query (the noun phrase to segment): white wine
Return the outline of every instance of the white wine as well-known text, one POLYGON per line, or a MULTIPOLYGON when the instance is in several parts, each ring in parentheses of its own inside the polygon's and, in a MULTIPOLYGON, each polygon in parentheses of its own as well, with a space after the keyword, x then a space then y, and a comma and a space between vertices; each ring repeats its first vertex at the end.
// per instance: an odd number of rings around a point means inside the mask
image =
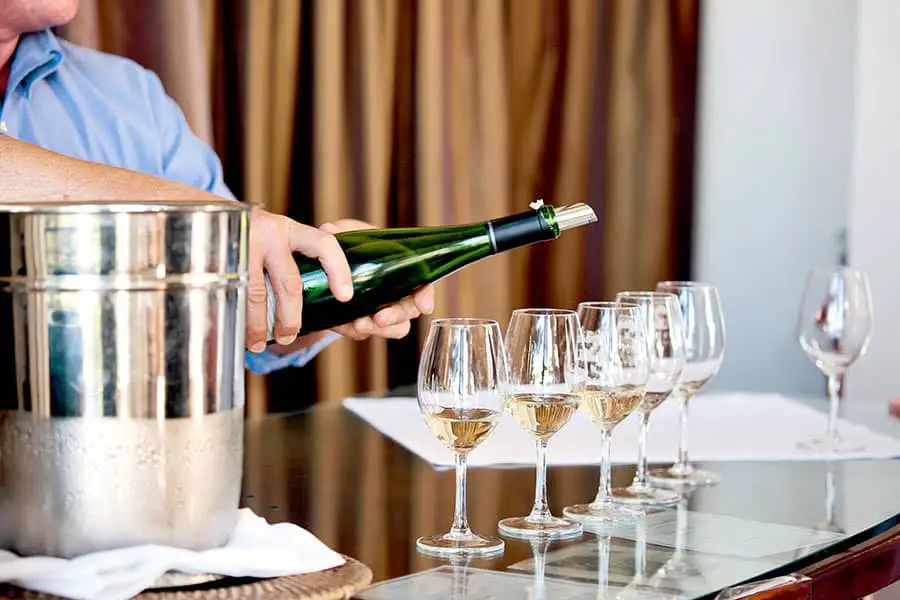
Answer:
POLYGON ((710 376, 703 379, 688 381, 680 381, 676 387, 676 396, 681 399, 688 399, 697 393, 713 376, 710 376))
POLYGON ((580 404, 580 409, 593 423, 606 430, 611 430, 637 408, 643 399, 645 391, 644 386, 630 385, 625 385, 613 388, 587 388, 580 404))
POLYGON ((648 413, 652 411, 656 408, 671 394, 671 390, 667 391, 646 391, 642 400, 638 408, 639 412, 648 413))
POLYGON ((546 441, 568 423, 578 408, 579 400, 579 395, 573 394, 546 394, 542 395, 525 393, 511 395, 507 401, 508 410, 523 429, 539 440, 546 441))
POLYGON ((498 423, 501 415, 499 411, 477 408, 457 408, 435 407, 434 411, 424 413, 424 417, 427 424, 436 437, 456 453, 465 454, 479 445, 488 436, 498 423))

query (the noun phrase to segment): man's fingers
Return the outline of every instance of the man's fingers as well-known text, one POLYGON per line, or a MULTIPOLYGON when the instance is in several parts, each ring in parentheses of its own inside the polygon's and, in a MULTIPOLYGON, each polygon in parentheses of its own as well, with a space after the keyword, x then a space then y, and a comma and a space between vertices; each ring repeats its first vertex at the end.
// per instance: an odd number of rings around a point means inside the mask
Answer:
POLYGON ((289 237, 291 249, 298 251, 308 257, 318 259, 326 273, 330 288, 337 299, 343 301, 349 300, 353 294, 353 286, 350 268, 343 252, 335 237, 318 229, 290 221, 290 233, 289 237))
POLYGON ((351 323, 334 328, 333 331, 343 336, 357 341, 361 341, 373 336, 391 339, 399 339, 405 337, 411 331, 411 324, 408 319, 400 323, 386 327, 380 327, 369 317, 363 317, 351 323))
POLYGON ((248 255, 247 319, 247 335, 246 346, 248 350, 257 353, 261 352, 266 348, 267 318, 267 307, 266 303, 267 293, 263 271, 263 262, 259 252, 254 251, 254 244, 251 243, 248 255))
POLYGON ((435 291, 433 285, 430 284, 418 290, 414 293, 413 298, 416 306, 421 314, 431 314, 434 309, 434 303, 435 291))
POLYGON ((334 234, 346 231, 362 230, 367 229, 376 229, 374 225, 361 221, 353 219, 340 219, 333 222, 325 222, 318 228, 327 233, 334 234))
POLYGON ((274 332, 276 340, 280 345, 289 345, 294 341, 301 325, 302 297, 302 280, 290 249, 287 245, 275 244, 266 256, 265 265, 275 295, 276 317, 274 332))
POLYGON ((338 327, 333 330, 341 335, 357 341, 361 341, 369 338, 375 329, 375 325, 373 321, 370 317, 363 317, 352 322, 338 327))
POLYGON ((319 229, 324 232, 331 235, 335 235, 341 231, 334 223, 326 222, 319 226, 319 229))
POLYGON ((391 339, 400 339, 406 336, 410 332, 411 326, 410 321, 404 321, 404 322, 385 328, 378 330, 377 335, 380 337, 391 339))
POLYGON ((379 311, 374 316, 375 323, 380 327, 388 327, 419 317, 420 313, 413 299, 409 297, 379 311))

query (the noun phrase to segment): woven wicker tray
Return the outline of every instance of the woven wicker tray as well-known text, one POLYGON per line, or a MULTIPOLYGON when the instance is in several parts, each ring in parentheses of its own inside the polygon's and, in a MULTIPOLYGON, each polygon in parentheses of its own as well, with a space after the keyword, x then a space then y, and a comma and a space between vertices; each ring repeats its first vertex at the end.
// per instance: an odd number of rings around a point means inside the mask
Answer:
MULTIPOLYGON (((372 579, 372 572, 365 564, 345 556, 346 563, 336 568, 320 572, 287 577, 260 580, 252 579, 222 579, 195 586, 146 592, 137 597, 141 600, 237 600, 265 598, 267 600, 339 600, 348 599, 368 585, 372 579)), ((10 587, 0 586, 0 593, 5 598, 28 600, 58 600, 55 597, 10 587)))

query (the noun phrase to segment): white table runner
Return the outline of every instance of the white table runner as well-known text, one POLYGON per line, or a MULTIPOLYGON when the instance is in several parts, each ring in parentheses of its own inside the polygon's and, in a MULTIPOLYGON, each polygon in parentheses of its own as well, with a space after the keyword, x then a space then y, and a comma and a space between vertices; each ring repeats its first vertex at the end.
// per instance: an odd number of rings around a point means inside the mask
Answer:
MULTIPOLYGON (((799 449, 798 442, 823 433, 826 426, 826 414, 778 394, 710 393, 696 396, 690 404, 690 453, 693 461, 753 461, 877 459, 900 457, 900 440, 874 432, 865 426, 842 420, 839 428, 844 437, 861 442, 865 446, 862 451, 832 456, 821 455, 799 449)), ((453 465, 453 455, 427 429, 414 398, 351 398, 344 401, 345 406, 384 434, 438 468, 453 465)), ((516 466, 533 465, 535 458, 534 440, 520 430, 509 414, 504 416, 497 428, 488 439, 469 455, 469 466, 516 466)), ((578 413, 549 443, 549 465, 597 464, 600 457, 598 428, 578 413)), ((655 411, 651 417, 648 447, 651 462, 662 463, 674 461, 677 454, 679 427, 678 403, 668 400, 655 411)), ((612 456, 614 464, 635 463, 638 429, 637 416, 633 414, 616 428, 613 435, 612 456)))

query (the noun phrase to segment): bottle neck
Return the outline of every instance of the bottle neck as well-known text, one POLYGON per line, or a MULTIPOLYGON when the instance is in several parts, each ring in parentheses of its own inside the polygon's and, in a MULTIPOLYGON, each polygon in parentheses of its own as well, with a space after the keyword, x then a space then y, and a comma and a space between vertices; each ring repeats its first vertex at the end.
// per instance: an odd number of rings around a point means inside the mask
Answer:
POLYGON ((486 222, 494 254, 531 244, 556 239, 559 235, 559 229, 556 223, 555 216, 552 207, 543 207, 538 210, 532 210, 486 222))

